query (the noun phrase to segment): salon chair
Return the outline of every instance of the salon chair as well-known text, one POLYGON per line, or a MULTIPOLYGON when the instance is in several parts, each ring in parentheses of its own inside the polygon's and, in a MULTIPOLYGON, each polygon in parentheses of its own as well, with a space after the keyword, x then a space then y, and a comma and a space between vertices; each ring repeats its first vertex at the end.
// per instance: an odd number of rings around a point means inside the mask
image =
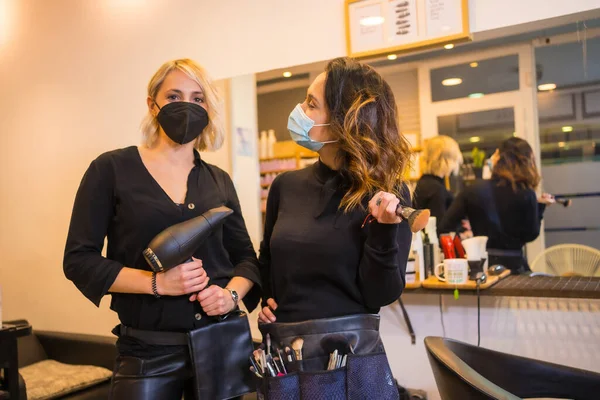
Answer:
POLYGON ((598 391, 600 387, 600 374, 593 372, 503 353, 440 337, 426 337, 424 341, 428 356, 442 400, 478 400, 499 399, 512 400, 526 398, 565 398, 577 400, 587 400, 598 399, 598 391))

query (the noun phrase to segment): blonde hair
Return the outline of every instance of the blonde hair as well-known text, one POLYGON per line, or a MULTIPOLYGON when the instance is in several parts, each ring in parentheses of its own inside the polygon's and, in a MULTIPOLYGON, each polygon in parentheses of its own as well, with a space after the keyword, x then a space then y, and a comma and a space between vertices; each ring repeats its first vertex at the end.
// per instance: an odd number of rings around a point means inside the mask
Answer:
POLYGON ((430 174, 443 177, 449 176, 453 171, 457 171, 458 167, 464 161, 458 143, 451 137, 443 135, 439 135, 425 141, 422 152, 420 156, 420 166, 422 174, 430 174))
MULTIPOLYGON (((225 134, 222 116, 222 103, 217 91, 212 81, 204 69, 191 59, 177 59, 163 64, 152 77, 147 88, 147 94, 151 99, 155 99, 165 79, 170 72, 177 70, 181 71, 197 83, 202 88, 209 118, 209 124, 195 141, 194 146, 198 151, 202 151, 206 150, 211 151, 218 150, 223 144, 225 134)), ((156 143, 159 134, 160 126, 155 116, 149 111, 142 121, 141 128, 143 136, 143 142, 147 147, 151 147, 156 143)))

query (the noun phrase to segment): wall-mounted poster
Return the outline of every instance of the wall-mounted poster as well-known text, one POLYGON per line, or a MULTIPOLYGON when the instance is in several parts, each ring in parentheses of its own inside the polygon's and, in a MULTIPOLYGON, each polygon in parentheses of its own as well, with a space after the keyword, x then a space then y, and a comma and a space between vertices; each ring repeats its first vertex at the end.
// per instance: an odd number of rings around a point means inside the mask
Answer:
POLYGON ((470 38, 468 15, 468 0, 346 0, 346 25, 348 54, 353 57, 362 57, 388 53, 398 52, 469 40, 470 38))

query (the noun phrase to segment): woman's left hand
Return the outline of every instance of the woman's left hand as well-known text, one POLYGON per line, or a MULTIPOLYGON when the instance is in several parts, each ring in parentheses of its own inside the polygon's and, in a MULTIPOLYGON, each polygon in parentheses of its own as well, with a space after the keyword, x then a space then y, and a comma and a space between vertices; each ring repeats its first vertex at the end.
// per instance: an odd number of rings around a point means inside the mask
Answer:
POLYGON ((381 224, 396 224, 402 222, 402 218, 396 214, 396 210, 399 204, 399 199, 393 194, 381 191, 373 196, 368 205, 370 214, 381 224))
MULTIPOLYGON (((196 299, 200 304, 205 313, 209 316, 216 316, 225 314, 233 310, 235 305, 230 292, 216 285, 211 285, 197 294, 196 299)), ((193 301, 192 298, 189 299, 193 301)))

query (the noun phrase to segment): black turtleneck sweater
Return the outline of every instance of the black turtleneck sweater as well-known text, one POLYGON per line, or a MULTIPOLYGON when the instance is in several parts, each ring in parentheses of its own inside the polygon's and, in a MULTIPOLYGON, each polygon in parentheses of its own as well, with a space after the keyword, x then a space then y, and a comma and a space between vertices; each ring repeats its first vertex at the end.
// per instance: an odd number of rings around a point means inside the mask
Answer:
POLYGON ((434 175, 424 174, 417 183, 413 196, 413 203, 415 208, 420 209, 429 209, 431 212, 431 216, 436 217, 437 232, 439 233, 443 218, 447 210, 450 206, 454 198, 452 194, 445 188, 444 179, 434 175))
MULTIPOLYGON (((361 228, 367 213, 366 209, 344 213, 338 209, 344 193, 341 175, 318 162, 302 170, 285 173, 277 177, 271 187, 267 203, 264 240, 261 244, 259 261, 266 298, 273 297, 279 305, 275 313, 278 322, 291 322, 361 313, 377 313, 379 308, 396 300, 400 295, 404 287, 406 264, 412 236, 407 223, 395 224, 380 224, 375 221, 361 228)), ((402 190, 403 204, 410 205, 409 193, 405 185, 402 190)), ((362 201, 366 208, 369 197, 362 201)))

